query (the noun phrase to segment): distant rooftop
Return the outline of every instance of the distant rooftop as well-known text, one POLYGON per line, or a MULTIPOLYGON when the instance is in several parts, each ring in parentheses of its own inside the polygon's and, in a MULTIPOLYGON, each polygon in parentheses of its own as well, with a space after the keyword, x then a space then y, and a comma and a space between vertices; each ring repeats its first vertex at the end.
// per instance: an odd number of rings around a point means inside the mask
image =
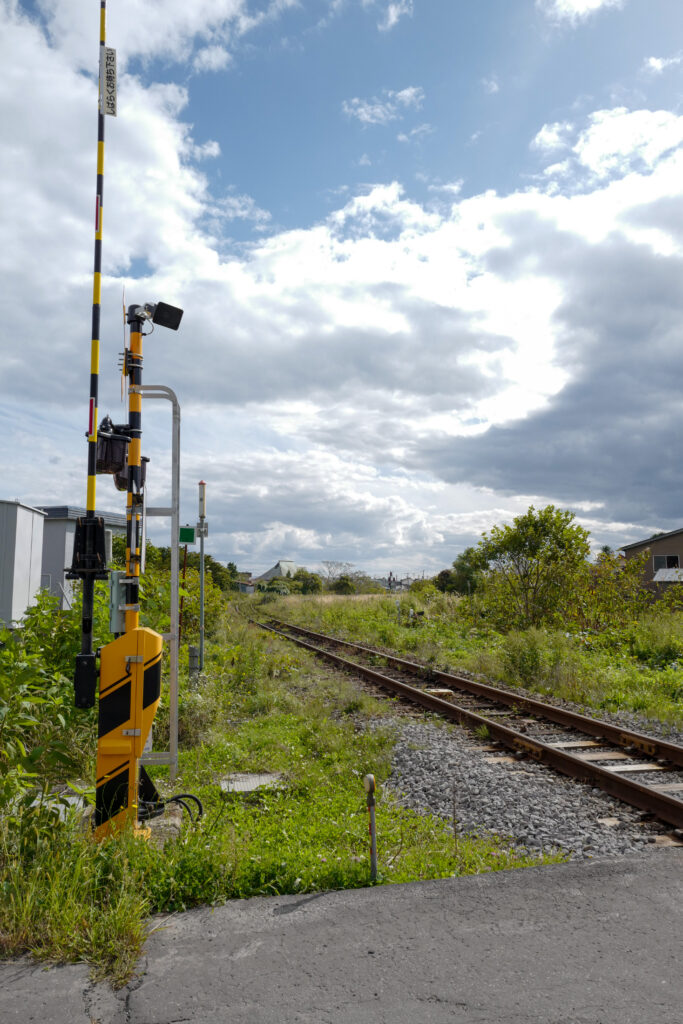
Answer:
POLYGON ((40 512, 45 515, 45 511, 40 507, 35 507, 22 502, 18 499, 0 499, 0 504, 18 506, 29 510, 35 512, 40 512))
POLYGON ((645 539, 640 541, 625 545, 621 545, 620 550, 627 550, 648 545, 650 543, 672 537, 683 533, 683 528, 680 528, 666 533, 662 533, 645 539))
POLYGON ((656 571, 653 578, 653 582, 658 583, 683 582, 683 569, 677 568, 669 568, 667 569, 660 569, 656 571))
POLYGON ((256 581, 265 582, 277 577, 286 577, 288 572, 293 577, 300 567, 294 561, 281 559, 273 567, 262 574, 254 578, 256 581))
MULTIPOLYGON (((37 506, 38 510, 44 512, 48 520, 68 520, 73 521, 86 515, 87 510, 83 507, 71 506, 37 506)), ((109 512, 100 510, 96 510, 96 516, 102 517, 106 526, 114 526, 122 528, 126 528, 126 514, 109 512)))

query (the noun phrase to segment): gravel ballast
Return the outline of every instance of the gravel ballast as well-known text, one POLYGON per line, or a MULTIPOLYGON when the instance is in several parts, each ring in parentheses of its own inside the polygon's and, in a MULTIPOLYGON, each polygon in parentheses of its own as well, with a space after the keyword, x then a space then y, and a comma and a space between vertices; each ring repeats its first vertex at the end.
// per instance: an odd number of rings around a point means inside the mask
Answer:
POLYGON ((528 760, 514 761, 503 751, 496 751, 458 726, 442 725, 429 720, 397 718, 398 737, 393 757, 393 771, 385 786, 404 806, 452 821, 455 812, 458 833, 495 834, 519 848, 548 852, 561 849, 573 859, 628 855, 654 849, 658 839, 671 831, 669 827, 657 822, 640 822, 641 812, 585 784, 570 779, 528 760))

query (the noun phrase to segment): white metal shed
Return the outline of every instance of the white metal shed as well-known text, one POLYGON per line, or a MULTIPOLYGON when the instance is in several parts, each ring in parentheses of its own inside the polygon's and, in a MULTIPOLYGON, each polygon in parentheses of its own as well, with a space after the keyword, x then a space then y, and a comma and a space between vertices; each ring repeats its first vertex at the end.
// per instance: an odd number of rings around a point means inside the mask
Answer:
POLYGON ((0 499, 0 622, 8 625, 21 619, 30 605, 34 604, 41 584, 41 576, 44 512, 15 500, 0 499))

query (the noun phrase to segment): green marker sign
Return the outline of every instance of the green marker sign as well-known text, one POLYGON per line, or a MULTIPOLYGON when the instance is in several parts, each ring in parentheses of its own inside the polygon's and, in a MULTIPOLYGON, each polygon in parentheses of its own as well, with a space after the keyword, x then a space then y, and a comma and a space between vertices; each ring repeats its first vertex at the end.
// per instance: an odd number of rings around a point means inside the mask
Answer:
POLYGON ((179 544, 194 544, 196 541, 196 528, 193 526, 182 526, 179 530, 179 544))

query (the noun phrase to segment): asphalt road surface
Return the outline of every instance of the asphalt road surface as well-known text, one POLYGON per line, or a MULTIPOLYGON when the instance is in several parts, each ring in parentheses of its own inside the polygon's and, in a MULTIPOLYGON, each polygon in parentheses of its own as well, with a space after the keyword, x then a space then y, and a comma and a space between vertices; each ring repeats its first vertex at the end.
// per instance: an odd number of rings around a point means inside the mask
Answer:
POLYGON ((156 920, 137 976, 128 987, 115 993, 106 985, 92 985, 86 964, 48 969, 24 961, 0 964, 0 1021, 4 1024, 291 1024, 611 1024, 683 1024, 683 849, 671 848, 619 860, 576 863, 429 882, 339 892, 246 900, 156 920))

